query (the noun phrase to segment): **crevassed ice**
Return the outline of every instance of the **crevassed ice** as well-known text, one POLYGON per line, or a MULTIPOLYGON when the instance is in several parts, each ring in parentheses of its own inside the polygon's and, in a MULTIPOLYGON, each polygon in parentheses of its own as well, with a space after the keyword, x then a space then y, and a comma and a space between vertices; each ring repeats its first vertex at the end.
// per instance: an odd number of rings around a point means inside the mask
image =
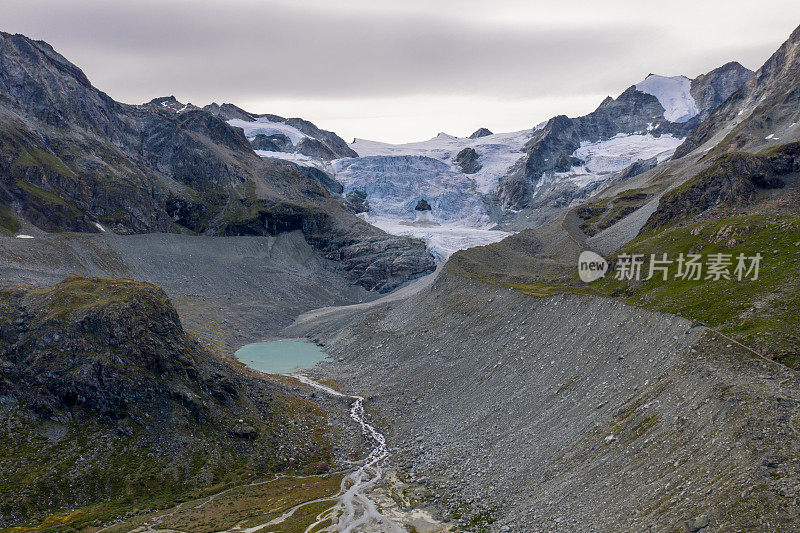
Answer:
POLYGON ((355 190, 364 191, 367 195, 370 209, 369 218, 413 221, 416 215, 414 208, 419 199, 424 198, 432 207, 432 219, 438 223, 456 223, 466 226, 482 226, 490 222, 484 204, 477 192, 473 181, 444 162, 427 156, 409 155, 383 156, 379 155, 333 161, 336 178, 344 187, 345 193, 355 190))
POLYGON ((607 177, 612 174, 623 170, 636 161, 658 157, 659 163, 669 158, 684 140, 670 134, 655 136, 651 134, 639 135, 619 134, 610 139, 592 143, 584 141, 572 156, 582 161, 582 165, 572 167, 568 172, 556 173, 556 178, 569 179, 578 186, 584 186, 607 177))
POLYGON ((535 129, 527 129, 522 131, 495 134, 475 139, 461 138, 442 133, 431 139, 425 141, 402 144, 391 144, 357 138, 350 146, 360 156, 387 156, 410 155, 433 158, 453 166, 456 155, 465 148, 470 147, 474 149, 479 157, 478 161, 482 166, 481 170, 469 176, 475 183, 476 190, 483 195, 496 191, 500 177, 505 175, 512 166, 524 156, 523 152, 525 144, 535 129))

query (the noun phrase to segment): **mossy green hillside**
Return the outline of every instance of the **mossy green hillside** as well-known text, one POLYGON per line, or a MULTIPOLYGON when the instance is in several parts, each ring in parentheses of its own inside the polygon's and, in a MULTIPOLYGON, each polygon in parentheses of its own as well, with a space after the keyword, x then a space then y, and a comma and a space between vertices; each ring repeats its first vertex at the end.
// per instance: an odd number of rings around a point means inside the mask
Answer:
POLYGON ((749 257, 762 254, 758 280, 747 279, 691 280, 673 279, 678 266, 674 263, 665 282, 660 273, 649 280, 616 280, 613 273, 591 285, 599 294, 616 296, 631 304, 670 313, 700 321, 760 352, 794 365, 800 348, 800 318, 797 313, 800 303, 800 217, 778 214, 741 216, 703 221, 682 227, 673 227, 663 231, 643 234, 618 253, 645 255, 648 260, 651 254, 661 257, 665 253, 673 260, 681 253, 703 254, 704 260, 711 254, 729 254, 733 259, 732 273, 739 253, 749 257))

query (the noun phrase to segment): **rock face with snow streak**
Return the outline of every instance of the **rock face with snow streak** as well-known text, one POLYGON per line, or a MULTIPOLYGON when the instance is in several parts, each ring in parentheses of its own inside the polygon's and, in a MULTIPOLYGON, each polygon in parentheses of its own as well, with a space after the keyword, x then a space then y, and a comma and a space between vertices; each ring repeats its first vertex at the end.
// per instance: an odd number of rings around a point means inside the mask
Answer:
POLYGON ((260 150, 271 150, 258 146, 264 144, 263 136, 268 139, 274 136, 281 136, 289 140, 289 144, 282 142, 278 145, 278 152, 297 153, 316 158, 329 161, 333 159, 358 156, 344 140, 334 133, 319 128, 311 122, 298 118, 286 118, 270 114, 256 114, 248 112, 232 104, 225 103, 221 105, 213 103, 202 109, 225 120, 233 127, 241 128, 255 149, 260 150))
POLYGON ((676 157, 681 157, 707 144, 720 153, 733 150, 743 150, 752 151, 759 148, 773 146, 800 139, 800 93, 797 88, 800 77, 800 27, 797 27, 789 38, 746 83, 721 105, 713 111, 707 119, 687 137, 686 141, 676 152, 676 157))
POLYGON ((609 177, 608 170, 618 171, 638 161, 658 156, 660 160, 668 158, 686 135, 694 129, 711 110, 747 81, 752 73, 737 63, 730 63, 694 80, 682 76, 666 77, 651 74, 643 81, 630 87, 616 99, 607 97, 595 111, 582 117, 570 118, 562 115, 550 119, 543 128, 536 131, 526 146, 526 158, 501 180, 498 192, 498 202, 506 208, 517 209, 547 205, 567 204, 593 190, 590 186, 609 177), (618 165, 593 173, 586 146, 594 146, 595 157, 605 148, 612 148, 610 157, 616 157, 618 165), (614 152, 622 143, 638 149, 629 151, 627 156, 614 152), (613 139, 611 146, 603 145, 613 139))
POLYGON ((719 106, 741 87, 753 76, 753 72, 736 62, 730 62, 720 67, 715 69, 692 80, 690 92, 696 103, 699 113, 698 119, 701 123, 719 106))

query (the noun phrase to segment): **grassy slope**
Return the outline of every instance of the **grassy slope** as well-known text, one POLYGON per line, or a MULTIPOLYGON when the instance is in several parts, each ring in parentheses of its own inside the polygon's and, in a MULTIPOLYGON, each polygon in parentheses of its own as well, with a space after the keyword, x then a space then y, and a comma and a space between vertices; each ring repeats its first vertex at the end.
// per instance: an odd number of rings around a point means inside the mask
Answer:
MULTIPOLYGON (((581 283, 572 269, 573 281, 545 281, 534 283, 504 283, 483 277, 475 277, 535 296, 548 296, 565 292, 618 298, 629 304, 697 320, 727 335, 766 356, 774 358, 793 368, 800 369, 800 317, 797 312, 800 307, 800 217, 782 214, 761 214, 704 220, 683 226, 674 226, 640 235, 611 258, 621 253, 650 255, 667 253, 669 259, 675 259, 679 253, 700 253, 705 258, 714 253, 751 256, 759 252, 763 256, 758 280, 673 280, 678 265, 672 265, 666 282, 658 275, 647 281, 623 281, 614 279, 614 272, 610 272, 605 278, 588 285, 581 283)), ((647 259, 643 268, 643 278, 647 273, 647 259)))
POLYGON ((759 252, 763 256, 758 280, 674 280, 671 275, 677 270, 676 264, 671 267, 669 279, 664 282, 659 274, 650 280, 638 282, 617 280, 611 275, 591 285, 598 293, 623 298, 627 303, 698 320, 766 355, 778 358, 790 366, 798 368, 798 348, 800 321, 796 311, 800 308, 800 217, 776 214, 741 216, 703 221, 689 225, 641 235, 619 252, 650 255, 667 253, 671 259, 682 253, 701 253, 705 257, 713 253, 752 256, 759 252))

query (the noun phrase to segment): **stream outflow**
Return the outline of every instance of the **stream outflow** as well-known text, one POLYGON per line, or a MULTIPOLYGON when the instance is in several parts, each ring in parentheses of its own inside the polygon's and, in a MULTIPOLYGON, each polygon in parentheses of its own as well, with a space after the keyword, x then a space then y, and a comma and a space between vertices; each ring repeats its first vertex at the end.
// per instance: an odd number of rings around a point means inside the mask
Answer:
POLYGON ((363 465, 343 478, 340 491, 337 495, 337 505, 330 511, 333 525, 325 530, 346 533, 357 531, 377 531, 395 533, 401 533, 405 530, 379 512, 374 502, 369 499, 367 493, 382 477, 382 464, 389 454, 384 436, 365 420, 363 397, 346 395, 300 374, 288 374, 303 383, 332 396, 345 397, 353 400, 349 413, 351 418, 360 425, 363 434, 369 438, 375 445, 363 465))

